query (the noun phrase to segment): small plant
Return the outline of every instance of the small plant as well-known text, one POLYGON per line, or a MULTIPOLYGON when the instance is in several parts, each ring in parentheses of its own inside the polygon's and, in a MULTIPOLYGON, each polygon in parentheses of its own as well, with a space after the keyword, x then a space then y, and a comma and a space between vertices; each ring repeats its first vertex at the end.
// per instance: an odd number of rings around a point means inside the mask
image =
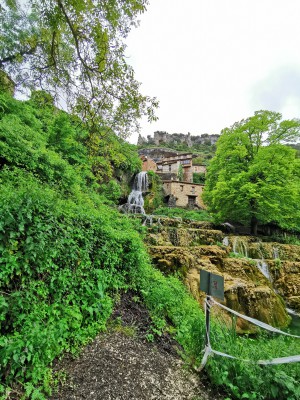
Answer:
POLYGON ((154 337, 153 333, 149 333, 147 334, 146 335, 146 340, 149 342, 154 342, 154 337))
POLYGON ((278 271, 282 268, 282 264, 280 259, 279 258, 275 258, 277 259, 274 259, 274 265, 276 270, 278 271))

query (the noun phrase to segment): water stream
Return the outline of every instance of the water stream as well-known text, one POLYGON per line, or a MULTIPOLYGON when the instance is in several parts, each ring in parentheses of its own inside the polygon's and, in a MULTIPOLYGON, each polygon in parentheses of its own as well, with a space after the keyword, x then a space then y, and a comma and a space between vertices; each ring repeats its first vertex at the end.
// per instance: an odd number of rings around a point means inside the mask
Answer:
POLYGON ((128 197, 127 204, 127 212, 135 214, 145 214, 144 205, 143 193, 147 191, 148 189, 148 178, 147 173, 146 171, 142 171, 135 176, 133 187, 131 192, 128 197))
MULTIPOLYGON (((235 236, 232 242, 232 251, 236 254, 238 254, 244 257, 248 257, 249 251, 248 247, 248 243, 241 238, 235 236)), ((274 292, 277 293, 276 289, 273 286, 273 281, 271 273, 270 274, 268 263, 264 259, 262 251, 259 250, 260 242, 258 244, 258 250, 262 258, 255 260, 257 267, 260 271, 269 281, 272 285, 274 292)), ((286 308, 287 313, 291 316, 292 319, 290 324, 287 329, 292 333, 299 335, 300 333, 300 314, 290 308, 286 308)), ((272 250, 274 260, 280 259, 279 250, 277 247, 273 247, 272 250)), ((224 237, 223 241, 223 245, 228 245, 228 237, 224 237)))
POLYGON ((258 259, 257 261, 256 259, 258 269, 259 269, 262 274, 272 283, 272 279, 269 271, 269 267, 267 263, 262 259, 258 259))

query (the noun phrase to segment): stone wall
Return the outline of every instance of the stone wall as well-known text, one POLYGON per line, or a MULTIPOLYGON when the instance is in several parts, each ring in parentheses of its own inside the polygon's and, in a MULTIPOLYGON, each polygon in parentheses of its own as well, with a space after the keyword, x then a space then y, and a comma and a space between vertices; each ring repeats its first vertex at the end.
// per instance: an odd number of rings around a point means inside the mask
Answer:
POLYGON ((194 165, 192 166, 193 172, 194 173, 202 173, 206 174, 207 170, 207 167, 204 165, 194 165))
POLYGON ((171 149, 165 148, 158 148, 154 147, 156 148, 147 148, 138 150, 138 153, 140 157, 144 156, 152 158, 155 162, 158 162, 165 158, 172 157, 173 157, 179 154, 180 153, 176 151, 171 149))
POLYGON ((163 182, 164 195, 176 199, 176 206, 181 207, 185 207, 189 206, 193 207, 193 202, 195 207, 205 208, 204 204, 202 200, 203 185, 195 184, 186 182, 174 181, 167 181, 163 182))
POLYGON ((157 168, 157 165, 154 160, 148 157, 144 156, 142 158, 141 156, 142 164, 142 171, 152 171, 156 172, 157 168))

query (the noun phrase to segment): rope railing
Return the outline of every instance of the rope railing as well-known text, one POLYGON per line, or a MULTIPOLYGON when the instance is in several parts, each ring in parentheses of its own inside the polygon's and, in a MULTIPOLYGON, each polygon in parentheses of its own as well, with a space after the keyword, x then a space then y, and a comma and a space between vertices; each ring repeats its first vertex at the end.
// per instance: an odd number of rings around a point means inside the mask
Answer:
POLYGON ((215 350, 211 347, 210 338, 210 325, 209 323, 210 309, 212 305, 216 305, 237 316, 238 317, 248 321, 255 325, 274 333, 281 334, 295 338, 300 338, 300 336, 294 335, 287 332, 282 331, 267 324, 254 318, 249 317, 229 308, 218 302, 214 300, 211 296, 207 296, 205 300, 206 329, 206 344, 204 350, 204 354, 200 365, 198 371, 202 370, 205 366, 207 362, 210 355, 214 354, 218 356, 224 357, 250 363, 255 363, 261 365, 274 365, 290 363, 300 362, 300 355, 290 356, 286 357, 274 358, 267 360, 261 360, 255 361, 246 359, 242 359, 219 351, 215 350))

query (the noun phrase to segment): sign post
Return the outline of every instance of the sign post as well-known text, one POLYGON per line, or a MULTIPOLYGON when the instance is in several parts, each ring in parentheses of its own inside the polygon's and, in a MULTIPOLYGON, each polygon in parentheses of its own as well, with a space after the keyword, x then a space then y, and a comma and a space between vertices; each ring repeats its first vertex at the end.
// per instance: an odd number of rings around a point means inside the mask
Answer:
POLYGON ((208 289, 205 304, 205 310, 206 328, 206 346, 209 346, 210 344, 210 304, 210 300, 211 288, 210 290, 211 282, 211 273, 208 273, 208 289))
POLYGON ((224 301, 224 279, 223 277, 204 270, 200 270, 200 289, 206 293, 205 308, 206 333, 206 347, 210 347, 210 341, 209 337, 210 329, 210 300, 211 296, 216 297, 224 301))

